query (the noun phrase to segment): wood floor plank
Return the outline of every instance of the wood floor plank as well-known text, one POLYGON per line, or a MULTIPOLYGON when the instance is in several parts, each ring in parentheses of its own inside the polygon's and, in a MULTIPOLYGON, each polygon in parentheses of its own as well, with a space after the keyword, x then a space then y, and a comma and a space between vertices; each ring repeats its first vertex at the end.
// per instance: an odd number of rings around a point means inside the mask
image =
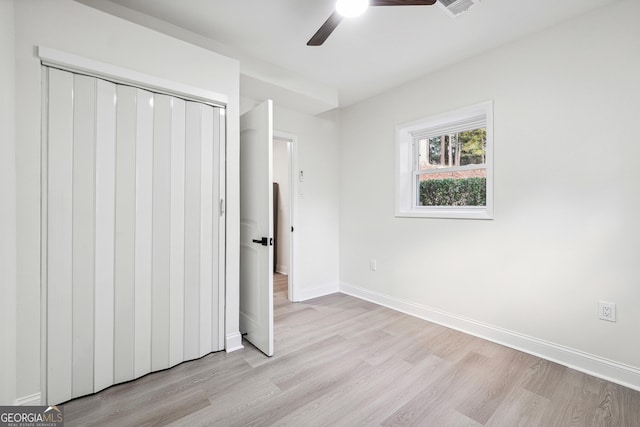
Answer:
POLYGON ((382 426, 415 425, 426 420, 436 412, 441 411, 445 408, 452 409, 475 391, 467 386, 475 381, 477 373, 484 371, 489 359, 475 352, 470 352, 466 357, 439 375, 438 380, 424 389, 391 416, 382 422, 382 426))
POLYGON ((514 426, 521 426, 534 427, 538 426, 543 427, 542 420, 543 414, 549 411, 550 404, 549 400, 537 394, 520 387, 513 387, 502 403, 487 421, 484 425, 488 427, 514 426))
POLYGON ((563 373, 551 398, 552 406, 543 419, 543 424, 551 426, 584 425, 593 425, 591 422, 595 416, 599 403, 599 397, 606 385, 606 381, 591 377, 567 368, 563 373))
POLYGON ((236 416, 218 419, 219 425, 232 426, 261 425, 273 425, 292 412, 324 395, 368 368, 367 364, 356 359, 346 359, 334 364, 333 369, 329 372, 324 371, 315 373, 303 382, 298 382, 291 388, 275 396, 271 399, 236 416))
POLYGON ((538 394, 548 399, 551 399, 564 373, 568 368, 547 360, 539 359, 529 370, 527 373, 527 379, 523 386, 525 389, 538 394))
POLYGON ((340 386, 321 396, 317 399, 300 408, 278 421, 278 425, 303 425, 307 427, 333 425, 347 425, 352 421, 346 420, 345 415, 356 411, 362 416, 362 411, 385 402, 374 402, 377 393, 382 389, 390 387, 398 378, 411 370, 412 366, 406 362, 396 358, 392 358, 383 363, 380 367, 369 366, 368 369, 362 369, 359 375, 353 377, 340 386), (327 408, 333 408, 328 414, 327 408))
POLYGON ((465 399, 461 404, 456 407, 457 411, 482 424, 486 423, 496 410, 503 402, 524 370, 532 363, 531 359, 522 353, 514 351, 503 352, 505 357, 489 359, 486 369, 483 371, 482 376, 478 375, 477 383, 474 386, 474 393, 465 399))
MULTIPOLYGON (((435 356, 430 355, 417 364, 413 364, 410 370, 399 375, 392 381, 381 387, 372 387, 366 390, 354 390, 354 393, 364 394, 367 399, 362 401, 362 405, 358 407, 353 407, 339 413, 341 418, 337 425, 351 426, 358 425, 369 426, 378 425, 393 414, 418 395, 428 386, 438 379, 440 370, 447 370, 449 363, 435 356)), ((384 365, 377 367, 378 375, 384 376, 386 372, 384 365)), ((350 401, 345 399, 346 404, 350 401)))
POLYGON ((65 420, 69 426, 84 425, 138 426, 143 425, 201 426, 389 426, 409 425, 446 427, 585 426, 637 427, 640 423, 640 393, 533 356, 412 317, 343 294, 335 294, 300 303, 292 303, 287 300, 286 276, 275 275, 275 355, 269 359, 246 342, 245 349, 231 353, 219 352, 140 378, 64 404, 65 420))

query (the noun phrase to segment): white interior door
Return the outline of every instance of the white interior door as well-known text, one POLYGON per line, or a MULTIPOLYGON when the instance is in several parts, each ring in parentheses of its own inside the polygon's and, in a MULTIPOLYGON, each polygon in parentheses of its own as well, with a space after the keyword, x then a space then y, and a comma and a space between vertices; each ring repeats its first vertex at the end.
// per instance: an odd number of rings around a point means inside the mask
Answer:
POLYGON ((268 100, 241 116, 240 177, 241 206, 240 257, 240 331, 246 335, 246 339, 268 356, 273 355, 273 207, 272 170, 272 101, 268 100))

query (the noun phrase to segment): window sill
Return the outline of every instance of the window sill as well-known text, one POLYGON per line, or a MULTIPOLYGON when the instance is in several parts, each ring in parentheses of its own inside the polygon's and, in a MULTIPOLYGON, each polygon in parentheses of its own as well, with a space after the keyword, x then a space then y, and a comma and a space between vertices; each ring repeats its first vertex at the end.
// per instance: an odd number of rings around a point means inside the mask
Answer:
POLYGON ((493 220, 494 218, 492 213, 486 208, 461 208, 459 209, 447 207, 440 208, 426 208, 422 209, 418 208, 411 210, 404 210, 396 211, 395 216, 399 218, 426 218, 449 219, 463 219, 486 220, 493 220))

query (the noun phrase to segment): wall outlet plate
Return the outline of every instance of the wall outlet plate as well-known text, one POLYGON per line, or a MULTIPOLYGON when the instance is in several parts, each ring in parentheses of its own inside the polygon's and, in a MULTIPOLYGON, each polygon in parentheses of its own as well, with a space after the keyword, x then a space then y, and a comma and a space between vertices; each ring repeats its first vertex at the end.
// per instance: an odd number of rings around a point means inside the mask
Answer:
POLYGON ((598 304, 598 318, 604 320, 612 322, 616 322, 616 304, 611 302, 599 301, 598 304))
POLYGON ((371 271, 376 271, 377 269, 377 261, 374 259, 370 259, 369 263, 369 267, 371 271))

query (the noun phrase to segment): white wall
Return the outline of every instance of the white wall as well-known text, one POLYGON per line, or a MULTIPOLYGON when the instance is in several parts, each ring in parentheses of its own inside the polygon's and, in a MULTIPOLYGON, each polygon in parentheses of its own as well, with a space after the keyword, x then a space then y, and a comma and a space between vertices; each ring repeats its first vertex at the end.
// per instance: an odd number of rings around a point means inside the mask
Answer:
POLYGON ((14 61, 15 57, 14 44, 14 0, 0 0, 0 82, 2 82, 2 95, 0 99, 0 201, 0 263, 0 332, 0 400, 0 405, 14 404, 15 398, 15 349, 16 337, 15 332, 16 270, 16 234, 15 230, 16 218, 15 133, 14 110, 15 99, 14 78, 14 61))
POLYGON ((296 212, 293 219, 294 232, 293 261, 293 269, 296 291, 295 296, 296 300, 303 300, 338 291, 338 236, 339 214, 339 123, 275 106, 274 113, 274 129, 297 136, 296 148, 298 170, 293 172, 297 178, 299 170, 304 170, 305 182, 297 182, 296 212))
POLYGON ((16 21, 16 93, 20 93, 16 105, 16 130, 17 134, 16 159, 18 200, 17 205, 17 337, 17 396, 27 396, 40 391, 40 139, 40 110, 41 106, 40 65, 34 47, 42 45, 185 84, 228 95, 230 100, 227 113, 227 305, 227 335, 238 331, 238 237, 239 199, 238 156, 239 64, 235 61, 69 0, 32 0, 15 2, 16 21))
POLYGON ((289 268, 289 257, 290 253, 289 248, 290 226, 290 167, 289 142, 276 139, 273 140, 273 181, 279 184, 278 205, 278 223, 276 239, 277 243, 276 271, 284 274, 288 274, 289 268))
POLYGON ((595 373, 640 388, 640 342, 637 338, 640 321, 640 223, 637 212, 640 208, 640 148, 637 125, 640 114, 640 25, 640 1, 625 0, 453 66, 341 111, 340 277, 342 290, 450 320, 503 333, 511 330, 528 345, 539 344, 542 353, 558 350, 557 359, 576 357, 582 370, 603 369, 595 373), (394 218, 394 128, 398 124, 491 99, 495 101, 495 217, 494 221, 394 218), (597 300, 617 302, 618 322, 613 324, 596 319, 597 300), (377 272, 369 271, 370 258, 378 259, 377 272))

